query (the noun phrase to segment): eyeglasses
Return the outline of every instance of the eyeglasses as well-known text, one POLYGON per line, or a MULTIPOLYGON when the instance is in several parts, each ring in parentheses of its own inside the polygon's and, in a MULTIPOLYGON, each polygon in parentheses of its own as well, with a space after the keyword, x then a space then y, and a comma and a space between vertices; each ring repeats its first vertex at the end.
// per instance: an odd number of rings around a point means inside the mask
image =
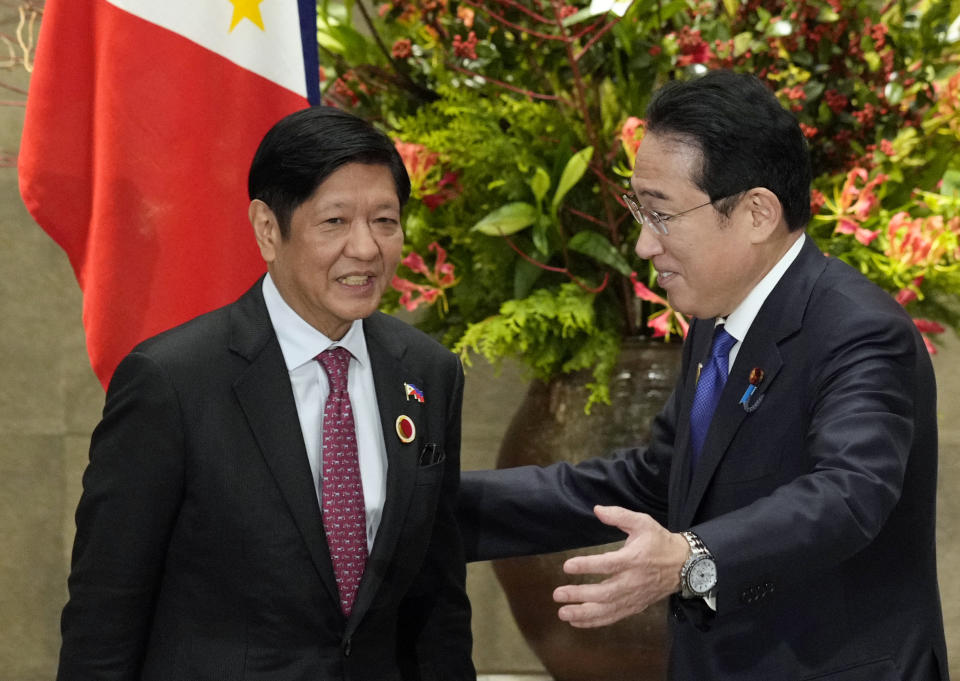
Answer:
POLYGON ((632 196, 625 194, 621 197, 638 223, 642 226, 650 226, 658 234, 664 236, 668 235, 668 230, 665 223, 670 220, 711 204, 728 197, 720 197, 686 210, 671 215, 658 213, 643 206, 632 196))

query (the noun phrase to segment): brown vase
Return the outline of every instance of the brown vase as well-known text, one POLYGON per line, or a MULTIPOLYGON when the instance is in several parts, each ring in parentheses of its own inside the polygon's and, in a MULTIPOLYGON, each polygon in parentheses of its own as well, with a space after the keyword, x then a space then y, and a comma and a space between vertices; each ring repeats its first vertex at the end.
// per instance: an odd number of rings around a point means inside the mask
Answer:
MULTIPOLYGON (((523 401, 508 427, 497 459, 497 468, 531 464, 545 465, 558 461, 578 462, 614 448, 647 441, 650 421, 669 396, 679 369, 681 344, 629 339, 625 341, 611 387, 612 406, 595 406, 589 415, 584 415, 586 385, 592 378, 589 373, 561 377, 546 383, 533 380, 523 401)), ((576 629, 558 619, 552 593, 557 586, 586 580, 565 575, 561 565, 570 556, 601 552, 616 545, 553 554, 495 561, 493 566, 519 628, 531 648, 556 681, 661 681, 666 678, 667 637, 665 603, 656 604, 644 612, 606 628, 576 629)))

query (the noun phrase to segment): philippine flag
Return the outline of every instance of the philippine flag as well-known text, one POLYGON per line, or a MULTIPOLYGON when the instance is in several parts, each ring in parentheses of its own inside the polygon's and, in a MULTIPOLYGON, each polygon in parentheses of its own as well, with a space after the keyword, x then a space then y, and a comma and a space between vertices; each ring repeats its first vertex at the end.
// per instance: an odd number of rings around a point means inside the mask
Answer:
POLYGON ((105 387, 121 358, 140 340, 235 299, 265 271, 247 220, 246 175, 255 150, 264 133, 283 116, 319 100, 315 1, 299 0, 47 0, 28 99, 19 163, 21 195, 34 218, 67 253, 84 295, 83 316, 91 365, 105 387))

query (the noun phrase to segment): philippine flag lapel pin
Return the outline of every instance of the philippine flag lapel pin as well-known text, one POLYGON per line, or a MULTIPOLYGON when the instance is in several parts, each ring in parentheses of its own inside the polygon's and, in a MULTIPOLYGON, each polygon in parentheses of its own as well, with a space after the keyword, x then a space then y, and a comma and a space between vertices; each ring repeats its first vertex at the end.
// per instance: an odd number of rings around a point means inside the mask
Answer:
POLYGON ((424 403, 424 396, 423 391, 418 388, 414 385, 410 383, 404 383, 404 389, 406 398, 408 401, 412 398, 421 403, 424 403))
POLYGON ((764 398, 763 394, 755 394, 764 377, 764 371, 758 367, 754 367, 749 374, 749 384, 739 402, 747 413, 751 413, 757 409, 764 398))
POLYGON ((416 428, 414 423, 411 418, 405 415, 400 415, 396 420, 395 426, 397 434, 402 443, 407 444, 413 441, 416 436, 416 428))

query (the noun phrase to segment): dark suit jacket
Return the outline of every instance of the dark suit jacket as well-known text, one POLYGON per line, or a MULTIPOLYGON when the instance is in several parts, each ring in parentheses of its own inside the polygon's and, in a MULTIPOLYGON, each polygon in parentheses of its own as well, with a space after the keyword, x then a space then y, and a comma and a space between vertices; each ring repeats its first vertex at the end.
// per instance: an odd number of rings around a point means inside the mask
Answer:
POLYGON ((68 601, 63 614, 59 681, 147 680, 152 681, 281 681, 474 679, 463 551, 452 511, 458 484, 463 375, 458 358, 413 328, 379 313, 364 321, 388 456, 386 499, 382 519, 351 616, 343 616, 288 374, 258 283, 237 302, 142 343, 119 366, 109 387, 103 419, 94 433, 79 509, 68 601), (416 424, 416 440, 404 445, 397 436, 395 421, 403 413, 416 424), (438 444, 446 459, 430 465, 417 459, 426 443, 438 444), (424 403, 406 399, 404 381, 423 390, 424 403))
POLYGON ((827 679, 835 681, 928 681, 948 677, 935 559, 935 508, 937 457, 935 382, 927 351, 910 318, 895 301, 842 262, 824 256, 810 240, 765 302, 742 344, 705 441, 699 464, 691 476, 688 451, 689 415, 695 388, 696 364, 709 354, 714 321, 695 322, 684 346, 681 375, 673 395, 654 422, 650 444, 580 464, 463 474, 459 513, 469 560, 558 550, 615 540, 623 535, 598 523, 591 514, 594 503, 617 505, 649 513, 672 531, 694 530, 716 557, 719 571, 717 612, 710 611, 702 600, 671 599, 671 678, 690 681, 827 679), (739 403, 755 367, 765 375, 747 410, 739 403))

